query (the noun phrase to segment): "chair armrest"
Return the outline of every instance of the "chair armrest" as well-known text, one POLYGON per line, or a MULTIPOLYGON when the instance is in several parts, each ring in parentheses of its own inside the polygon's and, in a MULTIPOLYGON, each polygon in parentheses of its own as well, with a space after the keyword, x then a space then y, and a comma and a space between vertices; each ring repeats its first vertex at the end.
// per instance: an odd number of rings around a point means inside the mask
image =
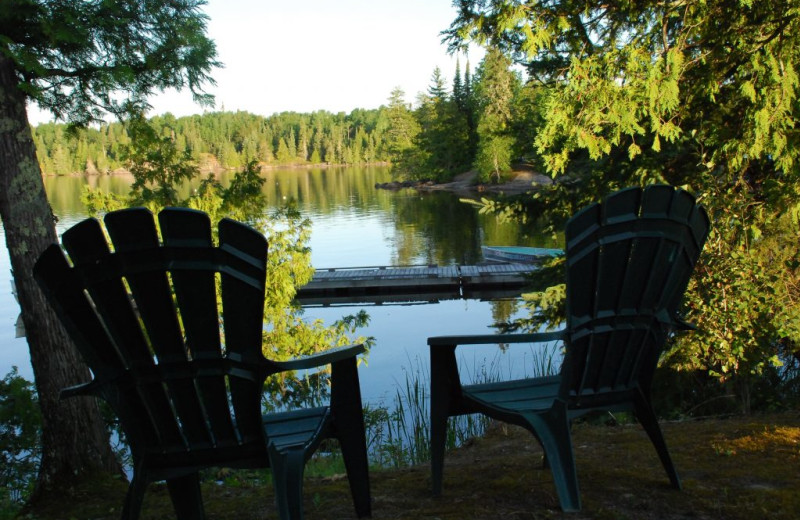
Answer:
POLYGON ((685 320, 676 313, 670 314, 664 309, 656 315, 656 318, 659 322, 675 331, 692 331, 696 330, 696 326, 685 320))
POLYGON ((78 396, 93 396, 97 395, 99 389, 102 385, 95 380, 94 380, 87 383, 85 383, 68 387, 61 390, 59 396, 60 399, 65 399, 78 396))
POLYGON ((272 364, 283 371, 296 370, 300 370, 319 367, 357 356, 357 355, 366 351, 366 349, 362 343, 329 349, 323 352, 286 361, 273 361, 272 364))
POLYGON ((502 334, 466 335, 440 336, 429 337, 427 341, 429 346, 449 346, 479 344, 506 343, 540 343, 554 341, 564 340, 566 336, 566 330, 561 330, 552 332, 532 333, 502 334))
POLYGON ((675 327, 674 325, 675 330, 682 331, 694 331, 698 329, 694 324, 687 321, 676 315, 674 318, 675 327))

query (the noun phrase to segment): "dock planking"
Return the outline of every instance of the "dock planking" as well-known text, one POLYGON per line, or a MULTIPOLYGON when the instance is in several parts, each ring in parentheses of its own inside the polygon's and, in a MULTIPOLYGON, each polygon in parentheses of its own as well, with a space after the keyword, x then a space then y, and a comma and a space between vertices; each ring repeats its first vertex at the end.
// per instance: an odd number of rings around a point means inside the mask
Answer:
POLYGON ((384 266, 372 267, 317 269, 311 282, 298 290, 297 300, 318 300, 325 297, 344 298, 372 297, 384 295, 422 294, 456 296, 463 296, 465 292, 478 292, 483 290, 505 288, 522 288, 526 283, 528 274, 535 270, 536 266, 529 264, 506 263, 465 266, 406 266, 392 267, 384 266))

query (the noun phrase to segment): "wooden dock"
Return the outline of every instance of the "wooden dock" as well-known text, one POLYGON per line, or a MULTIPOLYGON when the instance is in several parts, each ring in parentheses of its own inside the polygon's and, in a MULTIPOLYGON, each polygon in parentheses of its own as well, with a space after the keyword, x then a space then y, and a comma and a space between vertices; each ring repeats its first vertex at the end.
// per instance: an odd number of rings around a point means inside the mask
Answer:
POLYGON ((378 301, 391 295, 395 301, 405 298, 422 299, 446 299, 470 297, 470 294, 482 294, 487 291, 521 289, 526 283, 528 274, 535 270, 536 265, 509 263, 466 266, 420 266, 343 268, 317 269, 311 282, 298 291, 297 298, 302 304, 317 304, 334 301, 365 302, 378 301))

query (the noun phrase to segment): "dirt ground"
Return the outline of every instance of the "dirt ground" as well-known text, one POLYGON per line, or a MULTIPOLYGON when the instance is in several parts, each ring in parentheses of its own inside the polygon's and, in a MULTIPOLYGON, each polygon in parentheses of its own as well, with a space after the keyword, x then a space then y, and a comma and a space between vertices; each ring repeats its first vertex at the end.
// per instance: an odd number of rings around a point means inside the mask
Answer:
MULTIPOLYGON (((681 492, 672 488, 648 439, 638 424, 608 425, 601 422, 574 424, 573 436, 583 507, 580 513, 564 514, 559 509, 550 471, 542 467, 542 452, 534 438, 522 429, 499 427, 446 456, 443 496, 434 498, 429 491, 429 469, 427 465, 398 470, 373 470, 371 474, 374 519, 454 520, 459 519, 632 519, 800 519, 800 411, 769 415, 693 420, 663 423, 663 430, 684 487, 681 492)), ((203 489, 208 519, 276 519, 271 485, 240 483, 236 485, 208 485, 203 489)), ((25 517, 31 519, 59 519, 118 518, 126 484, 121 481, 76 488, 74 494, 25 517)), ((307 478, 304 493, 307 520, 355 519, 345 475, 324 478, 307 478)), ((174 518, 166 489, 161 485, 151 485, 146 495, 143 519, 174 518)))

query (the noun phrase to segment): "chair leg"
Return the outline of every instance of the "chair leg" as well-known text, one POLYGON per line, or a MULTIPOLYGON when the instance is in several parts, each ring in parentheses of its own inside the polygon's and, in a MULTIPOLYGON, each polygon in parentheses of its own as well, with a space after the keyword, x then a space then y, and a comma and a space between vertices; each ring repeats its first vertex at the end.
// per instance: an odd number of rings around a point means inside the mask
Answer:
POLYGON ((542 445, 545 455, 545 459, 550 467, 562 510, 566 512, 575 512, 581 509, 580 495, 572 445, 569 421, 565 408, 556 403, 551 410, 543 414, 525 414, 526 419, 534 430, 542 445))
POLYGON ((348 430, 339 437, 339 443, 341 448, 356 513, 359 518, 371 516, 371 497, 369 477, 369 469, 363 421, 361 424, 348 425, 348 430))
POLYGON ((205 518, 200 485, 199 474, 196 472, 184 476, 167 480, 167 487, 176 513, 176 517, 180 520, 201 520, 205 518))
POLYGON ((291 449, 284 452, 278 452, 270 449, 269 456, 272 470, 276 504, 278 509, 280 520, 303 520, 303 477, 305 462, 305 455, 303 449, 291 449))
POLYGON ((146 472, 142 466, 134 462, 134 468, 133 477, 129 485, 125 500, 121 517, 124 520, 137 520, 140 516, 145 491, 148 483, 147 480, 146 472))
POLYGON ((444 460, 447 436, 447 424, 451 411, 451 400, 456 388, 460 388, 459 377, 455 359, 455 345, 448 348, 440 347, 430 349, 431 361, 430 409, 430 437, 431 479, 433 496, 440 496, 442 491, 444 460))
POLYGON ((332 388, 331 408, 337 428, 334 436, 338 439, 341 448, 356 513, 359 518, 371 516, 371 497, 369 477, 369 470, 364 419, 357 368, 355 358, 333 363, 331 379, 332 388))
POLYGON ((432 403, 431 418, 430 447, 432 490, 434 495, 438 496, 442 494, 444 459, 446 444, 448 418, 445 412, 438 412, 434 410, 435 406, 432 403))
POLYGON ((648 435, 657 452, 660 460, 666 472, 673 487, 679 490, 682 488, 680 480, 670 455, 656 416, 650 404, 641 394, 637 394, 635 402, 635 413, 638 420, 648 435))

